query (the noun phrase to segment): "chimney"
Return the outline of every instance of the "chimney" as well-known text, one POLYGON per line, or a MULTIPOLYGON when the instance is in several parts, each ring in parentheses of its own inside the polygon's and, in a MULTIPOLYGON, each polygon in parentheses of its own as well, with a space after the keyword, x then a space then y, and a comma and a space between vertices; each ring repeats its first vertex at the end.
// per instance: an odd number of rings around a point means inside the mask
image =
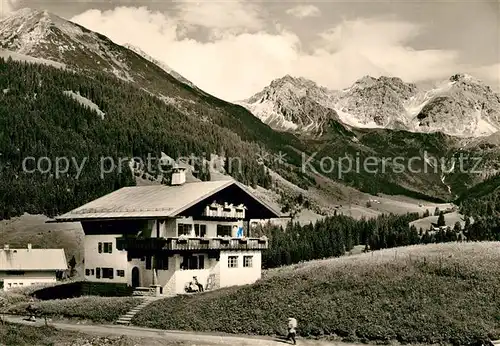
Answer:
POLYGON ((28 243, 27 246, 28 251, 30 251, 32 248, 32 244, 30 243, 28 243))
POLYGON ((186 181, 186 175, 185 168, 175 165, 172 170, 171 181, 171 185, 175 186, 178 185, 183 185, 186 181))
POLYGON ((9 250, 9 245, 7 244, 4 245, 4 250, 7 251, 9 250))

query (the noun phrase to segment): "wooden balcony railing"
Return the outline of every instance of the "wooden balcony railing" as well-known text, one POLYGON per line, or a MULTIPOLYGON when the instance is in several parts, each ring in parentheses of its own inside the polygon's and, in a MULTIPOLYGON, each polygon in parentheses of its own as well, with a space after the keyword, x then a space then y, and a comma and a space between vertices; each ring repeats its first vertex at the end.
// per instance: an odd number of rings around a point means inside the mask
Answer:
POLYGON ((268 240, 260 238, 146 238, 142 239, 132 238, 117 238, 117 248, 120 250, 149 250, 158 251, 201 250, 264 250, 268 248, 268 240))
POLYGON ((252 238, 189 238, 185 239, 181 238, 168 238, 167 243, 164 249, 173 250, 264 250, 268 248, 268 239, 252 238))

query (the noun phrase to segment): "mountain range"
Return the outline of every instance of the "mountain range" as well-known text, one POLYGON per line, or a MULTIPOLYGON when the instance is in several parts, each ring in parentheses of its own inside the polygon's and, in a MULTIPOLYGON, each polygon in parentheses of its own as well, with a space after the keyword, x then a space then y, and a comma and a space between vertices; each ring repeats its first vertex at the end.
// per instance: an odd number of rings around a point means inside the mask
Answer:
POLYGON ((455 74, 445 81, 436 83, 435 87, 427 90, 419 89, 414 83, 407 83, 396 77, 376 77, 366 76, 358 80, 350 87, 343 90, 330 90, 302 77, 295 78, 290 75, 274 80, 260 92, 238 103, 244 106, 263 121, 278 130, 294 131, 316 135, 322 135, 324 124, 330 119, 338 120, 350 128, 381 128, 429 133, 439 132, 464 138, 488 136, 500 130, 500 96, 479 80, 467 74, 455 74))
POLYGON ((270 172, 306 191, 319 191, 336 201, 348 200, 344 188, 375 194, 382 192, 438 200, 451 200, 498 171, 498 113, 500 101, 490 88, 469 76, 458 74, 428 91, 419 90, 415 85, 393 77, 363 77, 346 90, 332 91, 306 79, 287 76, 273 81, 262 91, 244 101, 233 103, 223 101, 205 92, 166 65, 131 45, 119 46, 104 36, 45 11, 23 9, 0 21, 0 59, 0 90, 0 153, 0 206, 1 218, 26 213, 52 215, 65 211, 122 186, 133 183, 130 176, 117 174, 100 179, 98 170, 89 166, 84 179, 75 179, 69 174, 59 180, 40 175, 26 175, 21 168, 22 157, 58 156, 89 157, 95 161, 100 155, 118 157, 140 157, 153 153, 160 158, 165 153, 172 157, 189 155, 239 157, 243 163, 238 171, 224 171, 246 184, 283 192, 286 184, 270 183, 270 172), (387 171, 371 172, 351 170, 340 176, 337 167, 325 171, 323 164, 326 158, 337 162, 343 157, 365 159, 374 157, 379 164, 386 157, 402 156, 405 164, 416 155, 422 157, 419 167, 424 165, 428 155, 449 160, 461 153, 482 157, 481 174, 439 168, 430 172, 414 171, 394 172, 390 162, 387 171), (309 157, 311 169, 304 171, 304 157, 309 157), (279 163, 273 159, 278 155, 287 159, 279 163))

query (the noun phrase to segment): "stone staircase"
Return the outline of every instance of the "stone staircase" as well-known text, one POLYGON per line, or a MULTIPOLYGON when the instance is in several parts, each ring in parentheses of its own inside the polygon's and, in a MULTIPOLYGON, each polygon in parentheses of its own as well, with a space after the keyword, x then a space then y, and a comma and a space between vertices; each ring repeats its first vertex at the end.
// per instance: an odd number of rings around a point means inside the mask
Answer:
POLYGON ((126 325, 130 325, 131 319, 141 310, 149 304, 154 301, 159 299, 166 298, 163 296, 158 297, 148 296, 142 296, 137 298, 143 300, 140 304, 134 307, 125 314, 120 317, 116 322, 117 324, 126 325))

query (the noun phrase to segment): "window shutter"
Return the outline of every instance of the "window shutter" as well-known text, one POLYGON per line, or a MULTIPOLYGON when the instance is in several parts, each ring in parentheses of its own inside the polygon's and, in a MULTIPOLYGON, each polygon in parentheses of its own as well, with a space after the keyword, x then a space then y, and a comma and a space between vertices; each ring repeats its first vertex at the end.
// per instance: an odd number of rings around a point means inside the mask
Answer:
POLYGON ((102 253, 102 249, 103 251, 102 246, 102 242, 99 242, 98 245, 98 252, 101 253, 102 253))
POLYGON ((100 268, 96 268, 96 278, 100 278, 101 276, 101 272, 100 268))

